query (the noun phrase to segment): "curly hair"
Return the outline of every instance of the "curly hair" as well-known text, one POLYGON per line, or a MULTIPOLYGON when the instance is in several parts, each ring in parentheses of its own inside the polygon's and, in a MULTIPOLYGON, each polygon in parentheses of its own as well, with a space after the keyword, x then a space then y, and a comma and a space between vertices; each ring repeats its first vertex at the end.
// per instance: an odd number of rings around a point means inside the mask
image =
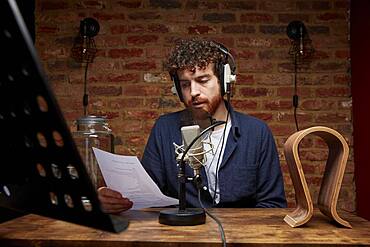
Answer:
MULTIPOLYGON (((198 38, 193 38, 191 39, 183 39, 176 43, 174 48, 167 58, 164 64, 165 69, 171 74, 175 73, 179 70, 192 70, 197 67, 204 69, 211 63, 218 63, 226 59, 225 55, 220 51, 219 46, 216 42, 209 40, 202 39, 198 38)), ((216 65, 214 73, 218 74, 217 67, 216 65)))

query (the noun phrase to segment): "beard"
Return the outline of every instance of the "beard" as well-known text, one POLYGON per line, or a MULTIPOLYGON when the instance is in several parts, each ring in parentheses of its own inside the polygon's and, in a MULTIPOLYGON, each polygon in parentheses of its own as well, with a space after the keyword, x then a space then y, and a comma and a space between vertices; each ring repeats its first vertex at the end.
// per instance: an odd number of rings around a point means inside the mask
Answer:
POLYGON ((186 105, 192 114, 194 120, 200 120, 198 121, 212 119, 212 118, 216 111, 219 106, 223 100, 222 96, 219 93, 218 95, 214 97, 209 100, 207 99, 203 99, 199 97, 194 98, 188 101, 186 105), (198 108, 192 107, 193 103, 200 103, 204 105, 202 108, 198 108))

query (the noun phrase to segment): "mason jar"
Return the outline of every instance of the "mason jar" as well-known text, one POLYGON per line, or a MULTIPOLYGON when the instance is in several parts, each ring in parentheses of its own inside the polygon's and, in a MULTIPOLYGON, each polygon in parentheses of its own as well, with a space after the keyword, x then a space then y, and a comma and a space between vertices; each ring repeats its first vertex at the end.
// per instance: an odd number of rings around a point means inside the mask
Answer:
POLYGON ((96 189, 102 186, 106 186, 103 177, 96 160, 95 156, 91 147, 95 147, 108 152, 114 153, 114 137, 112 132, 108 125, 106 118, 98 116, 88 115, 90 116, 84 116, 76 120, 76 131, 72 132, 72 134, 78 149, 83 160, 87 171, 93 184, 96 189))

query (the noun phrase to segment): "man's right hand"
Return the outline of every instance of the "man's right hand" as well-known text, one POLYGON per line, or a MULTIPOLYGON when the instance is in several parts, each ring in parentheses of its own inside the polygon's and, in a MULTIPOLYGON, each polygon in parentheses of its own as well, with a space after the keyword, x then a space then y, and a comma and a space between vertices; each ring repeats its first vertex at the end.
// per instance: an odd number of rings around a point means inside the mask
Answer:
POLYGON ((116 214, 120 213, 129 209, 133 206, 133 202, 131 201, 127 198, 123 197, 121 193, 119 192, 106 187, 100 187, 98 190, 98 197, 100 201, 102 208, 102 210, 106 213, 112 214, 116 214))

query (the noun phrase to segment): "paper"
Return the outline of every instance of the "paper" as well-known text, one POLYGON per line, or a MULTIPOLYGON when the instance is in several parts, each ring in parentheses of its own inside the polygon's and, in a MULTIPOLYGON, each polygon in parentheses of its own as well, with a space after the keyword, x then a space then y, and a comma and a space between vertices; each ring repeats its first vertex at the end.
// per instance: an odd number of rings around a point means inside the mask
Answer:
POLYGON ((178 200, 164 195, 163 194, 142 166, 139 160, 136 156, 127 156, 114 154, 101 150, 97 148, 93 148, 94 153, 105 181, 108 187, 121 193, 125 197, 129 199, 133 202, 133 209, 138 209, 152 207, 161 207, 179 204, 178 200))

